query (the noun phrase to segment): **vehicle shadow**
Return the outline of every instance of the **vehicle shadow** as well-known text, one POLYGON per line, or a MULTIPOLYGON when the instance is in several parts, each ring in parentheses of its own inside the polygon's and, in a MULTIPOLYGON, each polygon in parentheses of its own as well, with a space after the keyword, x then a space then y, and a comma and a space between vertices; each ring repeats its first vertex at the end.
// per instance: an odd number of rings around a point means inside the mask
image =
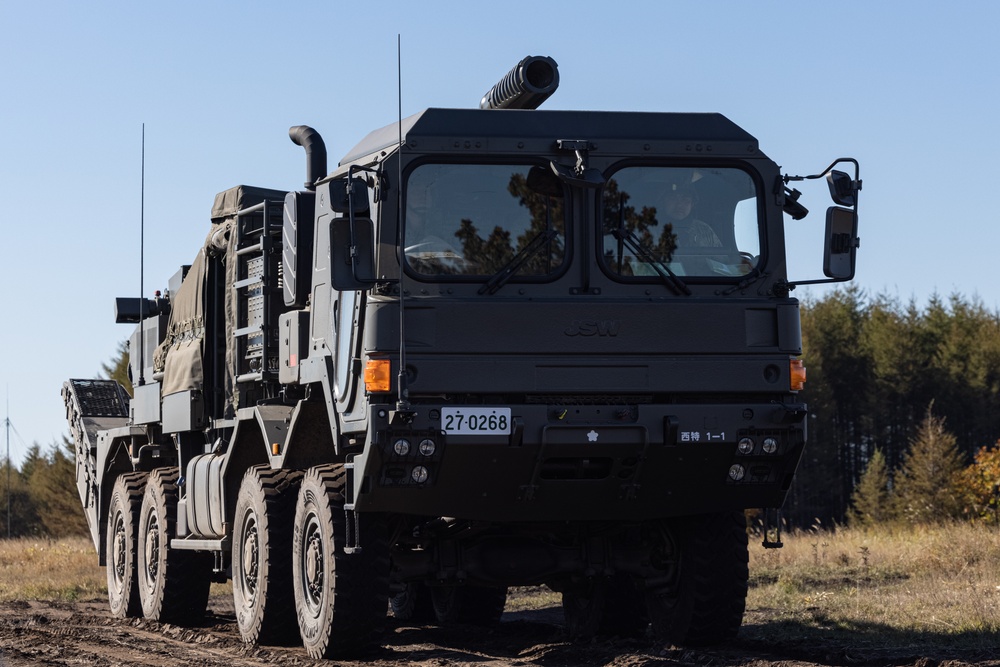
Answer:
POLYGON ((882 624, 868 622, 834 623, 817 616, 810 622, 774 620, 744 624, 737 641, 713 647, 677 647, 650 638, 598 637, 584 643, 572 643, 564 632, 559 607, 505 613, 500 624, 491 628, 414 626, 392 620, 383 646, 394 653, 404 651, 408 661, 416 662, 424 660, 464 664, 504 662, 519 665, 541 665, 547 667, 569 667, 577 665, 626 665, 634 667, 687 664, 699 664, 725 667, 779 665, 815 665, 851 667, 859 665, 915 665, 929 667, 951 662, 982 667, 1000 667, 1000 634, 988 632, 925 632, 905 631, 882 624))

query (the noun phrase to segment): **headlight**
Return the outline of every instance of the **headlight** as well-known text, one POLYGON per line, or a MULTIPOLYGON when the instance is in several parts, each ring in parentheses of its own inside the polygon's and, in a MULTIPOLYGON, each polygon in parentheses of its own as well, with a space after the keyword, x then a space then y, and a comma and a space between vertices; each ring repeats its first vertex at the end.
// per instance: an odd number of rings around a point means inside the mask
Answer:
POLYGON ((744 466, 737 464, 733 464, 730 468, 728 473, 731 480, 736 481, 741 481, 744 477, 746 472, 744 466))
POLYGON ((434 441, 430 439, 424 439, 419 443, 418 448, 419 453, 424 456, 431 456, 435 453, 436 449, 436 445, 434 441))
POLYGON ((772 437, 768 437, 763 440, 762 447, 764 453, 768 454, 772 454, 776 452, 778 448, 778 441, 772 437))
POLYGON ((742 454, 747 455, 751 454, 754 448, 754 442, 752 438, 744 437, 739 440, 738 445, 738 451, 742 454))
POLYGON ((427 468, 423 466, 415 466, 411 472, 411 478, 414 482, 418 484, 422 484, 426 482, 429 476, 427 468))
POLYGON ((393 446, 393 450, 397 456, 406 456, 410 451, 410 445, 409 441, 404 438, 399 438, 394 442, 393 446))

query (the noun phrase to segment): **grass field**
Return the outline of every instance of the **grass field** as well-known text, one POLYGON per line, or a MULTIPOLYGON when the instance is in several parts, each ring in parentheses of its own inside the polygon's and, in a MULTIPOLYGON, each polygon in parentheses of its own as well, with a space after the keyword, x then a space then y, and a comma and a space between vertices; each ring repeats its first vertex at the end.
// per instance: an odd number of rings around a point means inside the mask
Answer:
MULTIPOLYGON (((871 648, 892 644, 955 643, 969 648, 997 645, 1000 634, 1000 530, 957 524, 932 527, 882 529, 874 531, 843 529, 800 532, 784 536, 784 549, 765 550, 751 537, 750 558, 750 589, 743 635, 746 639, 768 641, 778 638, 823 641, 847 640, 871 648)), ((0 541, 0 601, 20 599, 80 600, 106 596, 105 574, 88 539, 76 538, 53 541, 30 539, 0 541)), ((534 600, 524 590, 511 597, 509 608, 531 609, 539 604, 558 604, 558 596, 549 593, 534 600)))
POLYGON ((1000 530, 955 523, 943 526, 882 528, 870 531, 846 529, 797 533, 786 537, 783 550, 766 550, 751 541, 750 560, 750 590, 742 636, 749 639, 818 642, 876 650, 893 647, 949 646, 970 650, 988 650, 1000 646, 1000 530))

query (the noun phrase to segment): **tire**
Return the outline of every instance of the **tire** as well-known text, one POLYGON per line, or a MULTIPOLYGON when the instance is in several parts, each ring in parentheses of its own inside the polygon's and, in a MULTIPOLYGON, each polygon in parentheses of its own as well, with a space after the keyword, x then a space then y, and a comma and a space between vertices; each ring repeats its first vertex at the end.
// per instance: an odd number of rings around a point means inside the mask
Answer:
POLYGON ((601 577, 576 581, 563 585, 562 599, 566 632, 572 641, 589 641, 596 635, 631 637, 641 635, 648 624, 643 597, 630 576, 619 574, 609 578, 601 577))
POLYGON ((646 604, 653 630, 657 637, 681 645, 706 645, 723 643, 735 639, 742 622, 748 586, 748 552, 744 513, 736 512, 689 517, 671 522, 651 522, 646 533, 652 551, 653 561, 660 570, 658 576, 647 578, 645 593, 646 604))
POLYGON ((109 602, 112 615, 117 618, 142 617, 142 606, 139 593, 137 567, 138 537, 141 507, 147 475, 144 471, 120 475, 114 482, 110 503, 106 533, 106 568, 109 602))
POLYGON ((438 623, 445 626, 460 625, 468 625, 488 627, 498 623, 504 610, 507 592, 506 587, 491 587, 466 585, 456 586, 443 585, 430 587, 434 612, 438 623))
POLYGON ((603 578, 599 579, 591 579, 569 582, 562 587, 562 604, 565 620, 565 629, 567 634, 572 641, 585 642, 593 638, 598 632, 604 613, 606 589, 606 582, 603 578))
POLYGON ((394 617, 401 621, 417 624, 433 623, 436 619, 430 588, 427 584, 420 582, 411 582, 406 584, 404 590, 392 596, 389 600, 390 608, 394 617))
POLYGON ((348 536, 347 516, 344 509, 346 473, 342 464, 315 467, 306 472, 299 491, 294 520, 292 573, 299 630, 306 652, 314 659, 356 656, 372 646, 381 635, 387 615, 389 570, 389 553, 385 520, 377 515, 351 515, 356 521, 350 527, 351 532, 358 530, 361 548, 350 553, 344 552, 348 536))
POLYGON ((267 466, 256 466, 247 471, 241 484, 235 511, 232 556, 232 583, 235 614, 241 636, 246 643, 286 645, 298 640, 298 628, 294 608, 291 567, 292 553, 291 542, 296 496, 302 473, 298 471, 272 470, 267 466))
POLYGON ((206 610, 213 563, 212 553, 172 549, 169 541, 176 535, 177 485, 178 472, 176 468, 160 468, 149 474, 140 511, 138 555, 138 582, 143 615, 150 620, 181 625, 191 625, 201 620, 206 610))

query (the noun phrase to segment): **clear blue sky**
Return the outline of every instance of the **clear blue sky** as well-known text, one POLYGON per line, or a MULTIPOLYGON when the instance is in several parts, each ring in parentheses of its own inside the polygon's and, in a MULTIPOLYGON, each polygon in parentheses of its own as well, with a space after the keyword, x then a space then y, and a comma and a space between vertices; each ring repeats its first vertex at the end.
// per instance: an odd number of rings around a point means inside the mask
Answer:
MULTIPOLYGON (((139 290, 140 126, 146 127, 146 292, 162 288, 181 263, 189 263, 206 235, 214 194, 238 183, 297 190, 304 179, 304 152, 287 139, 288 126, 307 123, 323 133, 333 165, 366 133, 394 121, 397 113, 396 39, 402 38, 402 104, 404 117, 429 106, 474 108, 487 88, 525 54, 551 55, 560 64, 561 86, 546 108, 722 112, 757 137, 763 150, 792 174, 814 173, 845 154, 861 160, 863 182, 858 283, 867 291, 925 303, 930 294, 976 296, 992 311, 1000 306, 996 161, 1000 158, 1000 2, 681 2, 673 1, 341 2, 275 3, 253 2, 0 2, 0 268, 0 407, 17 428, 10 445, 15 463, 33 441, 47 448, 67 432, 59 390, 68 377, 94 377, 132 327, 113 323, 114 297, 135 295, 139 290)), ((822 212, 828 202, 815 196, 810 217, 793 225, 793 278, 819 277, 822 212)))

